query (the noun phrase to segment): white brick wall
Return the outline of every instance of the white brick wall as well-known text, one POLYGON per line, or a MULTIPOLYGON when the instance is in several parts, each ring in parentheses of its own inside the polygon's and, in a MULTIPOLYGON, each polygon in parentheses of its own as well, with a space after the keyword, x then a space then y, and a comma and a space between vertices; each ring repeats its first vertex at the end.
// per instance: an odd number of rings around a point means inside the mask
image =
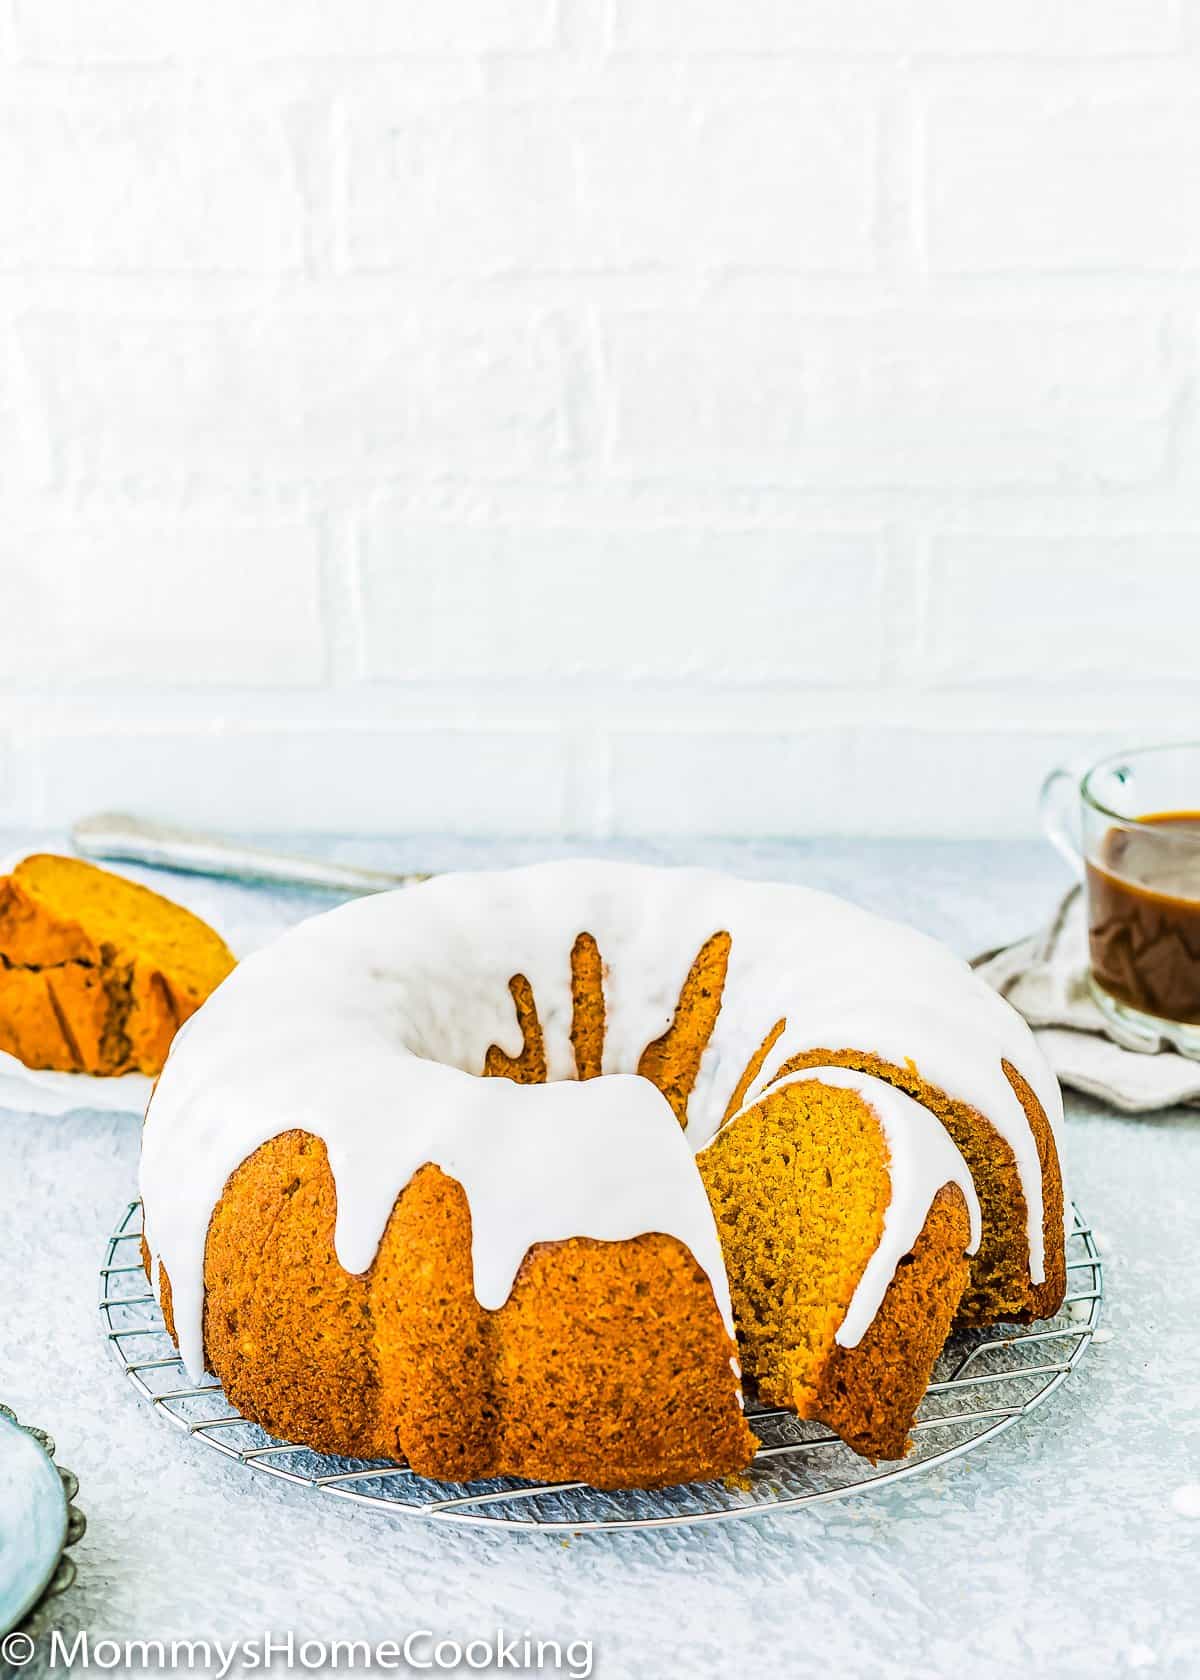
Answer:
POLYGON ((17 274, 63 270, 82 274, 220 271, 294 272, 303 264, 305 218, 285 108, 268 96, 249 107, 214 88, 198 96, 155 88, 130 90, 118 99, 105 79, 65 77, 50 91, 41 77, 13 77, 14 95, 0 105, 0 273, 17 274))
POLYGON ((792 682, 802 664, 807 682, 844 682, 848 667, 859 682, 877 682, 882 672, 881 545, 875 533, 805 533, 765 526, 723 530, 661 525, 626 527, 417 525, 400 508, 378 510, 366 530, 362 576, 365 673, 381 680, 600 676, 614 682, 655 678, 742 686, 792 682), (737 577, 737 612, 722 609, 730 574, 737 577), (843 646, 847 623, 856 625, 853 651, 843 646))
POLYGON ((1011 486, 1026 490, 1062 484, 1145 484, 1161 475, 1170 439, 1171 397, 1176 385, 1160 346, 1161 321, 1136 314, 1079 319, 1073 311, 1048 308, 1032 316, 885 309, 867 319, 826 314, 807 320, 783 310, 750 314, 730 309, 689 313, 641 313, 601 324, 614 416, 614 454, 631 476, 638 471, 687 482, 702 474, 734 485, 895 489, 1011 486))
POLYGON ((115 517, 47 521, 0 530, 0 570, 5 584, 0 622, 0 667, 7 683, 53 693, 112 684, 144 689, 150 706, 157 688, 194 686, 216 688, 322 684, 326 676, 319 530, 300 520, 134 519, 115 517))
POLYGON ((227 827, 569 833, 1027 832, 1046 765, 1136 738, 1200 734, 1200 215, 1200 0, 607 0, 464 0, 447 8, 393 1, 0 0, 0 825, 64 822, 89 807, 118 804, 227 827))
POLYGON ((638 270, 719 267, 869 272, 873 266, 875 107, 871 98, 814 92, 801 102, 792 96, 764 99, 663 96, 493 99, 434 102, 406 116, 393 91, 346 101, 347 160, 346 259, 349 267, 472 276, 509 272, 626 273, 638 270), (802 226, 819 227, 819 239, 797 238, 802 226))

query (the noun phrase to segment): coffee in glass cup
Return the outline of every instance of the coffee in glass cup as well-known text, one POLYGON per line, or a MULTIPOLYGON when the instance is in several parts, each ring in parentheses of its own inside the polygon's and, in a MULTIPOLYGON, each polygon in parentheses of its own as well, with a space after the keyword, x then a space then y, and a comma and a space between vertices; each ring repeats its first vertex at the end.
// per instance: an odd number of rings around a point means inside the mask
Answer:
POLYGON ((1066 770, 1053 771, 1042 788, 1043 817, 1048 834, 1085 883, 1091 993, 1119 1041, 1134 1049, 1155 1050, 1167 1043, 1185 1055, 1200 1058, 1200 743, 1137 749, 1109 756, 1080 777, 1066 770), (1064 809, 1064 797, 1072 791, 1077 801, 1078 833, 1064 809))

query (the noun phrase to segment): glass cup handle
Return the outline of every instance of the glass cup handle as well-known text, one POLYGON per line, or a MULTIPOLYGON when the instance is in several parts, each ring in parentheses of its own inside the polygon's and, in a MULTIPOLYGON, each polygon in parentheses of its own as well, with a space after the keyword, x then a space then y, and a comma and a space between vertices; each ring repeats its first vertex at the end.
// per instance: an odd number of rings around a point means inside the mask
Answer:
POLYGON ((1047 775, 1040 790, 1039 805, 1042 826, 1047 838, 1078 879, 1084 880, 1085 872, 1082 850, 1067 813, 1063 796, 1064 789, 1069 787, 1073 795, 1078 787, 1078 776, 1067 767, 1057 767, 1047 775))

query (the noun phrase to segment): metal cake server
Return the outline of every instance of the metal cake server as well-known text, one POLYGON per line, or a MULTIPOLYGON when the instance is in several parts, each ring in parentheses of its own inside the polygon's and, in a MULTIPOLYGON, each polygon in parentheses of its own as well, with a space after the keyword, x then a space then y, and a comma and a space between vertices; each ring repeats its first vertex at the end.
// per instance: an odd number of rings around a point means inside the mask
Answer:
POLYGON ((302 858, 244 844, 215 835, 159 824, 121 813, 101 813, 82 818, 71 829, 71 842, 85 858, 127 861, 189 873, 242 881, 303 886, 347 893, 371 894, 428 880, 427 874, 379 871, 341 863, 302 858))

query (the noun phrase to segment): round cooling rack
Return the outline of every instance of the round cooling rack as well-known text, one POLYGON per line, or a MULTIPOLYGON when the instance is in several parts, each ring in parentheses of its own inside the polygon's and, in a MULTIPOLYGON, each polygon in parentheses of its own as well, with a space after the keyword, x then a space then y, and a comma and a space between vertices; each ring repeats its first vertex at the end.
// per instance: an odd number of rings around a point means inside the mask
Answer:
POLYGON ((132 1202, 109 1239, 100 1276, 100 1316, 106 1338, 134 1389, 168 1423, 244 1467, 326 1495, 390 1514, 510 1530, 574 1532, 679 1526, 757 1516, 874 1492, 948 1462, 988 1441, 1043 1404, 1077 1367, 1098 1325, 1103 1294, 1102 1262, 1091 1230, 1073 1207, 1074 1225, 1067 1240, 1068 1293, 1058 1317, 1032 1325, 954 1333, 943 1352, 912 1429, 910 1453, 904 1460, 873 1467, 820 1425, 800 1421, 790 1411, 747 1406, 747 1416, 763 1444, 748 1470, 722 1480, 654 1490, 601 1491, 579 1483, 533 1483, 510 1478, 459 1485, 426 1480, 402 1464, 334 1458, 276 1440, 234 1411, 215 1381, 189 1382, 140 1263, 141 1204, 132 1202))

